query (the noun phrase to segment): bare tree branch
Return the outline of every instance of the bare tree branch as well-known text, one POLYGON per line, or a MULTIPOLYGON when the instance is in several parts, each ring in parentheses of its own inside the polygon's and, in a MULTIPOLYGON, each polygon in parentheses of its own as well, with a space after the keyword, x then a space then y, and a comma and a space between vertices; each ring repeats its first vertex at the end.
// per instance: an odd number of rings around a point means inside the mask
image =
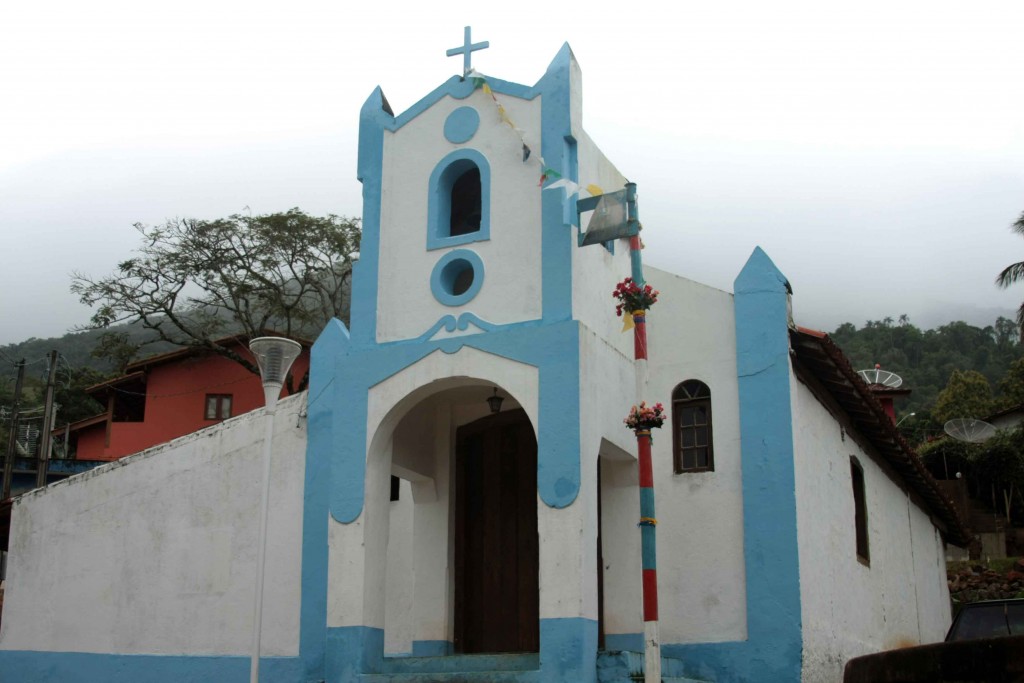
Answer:
MULTIPOLYGON (((74 272, 71 288, 81 302, 94 308, 90 328, 106 328, 126 322, 138 322, 158 340, 181 346, 205 349, 226 357, 258 374, 255 364, 231 350, 215 343, 216 339, 236 334, 256 338, 272 328, 285 334, 314 336, 332 316, 348 321, 352 253, 358 251, 360 235, 359 220, 332 215, 315 217, 293 208, 287 212, 254 216, 237 214, 216 220, 174 219, 157 226, 135 225, 142 242, 133 255, 119 264, 114 273, 100 279, 74 272)), ((108 344, 110 352, 123 361, 127 351, 137 351, 112 341, 108 344)))

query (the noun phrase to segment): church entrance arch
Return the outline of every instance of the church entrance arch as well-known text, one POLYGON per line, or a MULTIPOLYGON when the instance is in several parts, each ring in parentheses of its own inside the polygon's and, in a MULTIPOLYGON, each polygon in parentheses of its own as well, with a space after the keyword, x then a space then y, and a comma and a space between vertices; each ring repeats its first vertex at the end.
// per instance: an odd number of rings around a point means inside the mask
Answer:
POLYGON ((458 428, 456 438, 454 571, 455 587, 454 614, 454 649, 459 653, 537 652, 539 648, 539 567, 537 521, 537 444, 532 425, 523 410, 513 410, 482 418, 458 428))

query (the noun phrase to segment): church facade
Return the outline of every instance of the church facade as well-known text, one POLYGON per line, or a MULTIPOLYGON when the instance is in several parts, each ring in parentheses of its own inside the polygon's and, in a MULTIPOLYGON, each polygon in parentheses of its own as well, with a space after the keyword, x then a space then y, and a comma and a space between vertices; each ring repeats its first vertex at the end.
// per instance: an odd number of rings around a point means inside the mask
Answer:
MULTIPOLYGON (((658 631, 664 681, 838 681, 846 658, 888 647, 941 640, 950 619, 943 558, 945 544, 968 541, 960 518, 899 436, 886 413, 826 335, 798 327, 791 318, 791 286, 763 251, 755 249, 729 294, 654 268, 641 271, 660 299, 647 315, 647 362, 637 363, 633 333, 624 332, 610 293, 639 266, 626 238, 582 246, 578 198, 618 191, 628 184, 582 128, 581 72, 567 44, 533 87, 471 73, 450 79, 397 117, 378 88, 361 108, 358 172, 363 188, 363 238, 353 280, 351 324, 332 321, 313 346, 307 409, 292 400, 275 437, 275 482, 281 483, 270 524, 272 562, 265 620, 271 635, 261 670, 268 681, 628 681, 638 670, 648 631, 642 578, 656 561, 658 631), (641 494, 636 439, 622 420, 640 399, 666 404, 666 426, 653 434, 652 461, 656 552, 641 543, 641 494)), ((156 465, 145 453, 21 500, 15 507, 8 599, 0 639, 0 671, 22 671, 24 680, 48 680, 46 671, 89 671, 85 680, 245 680, 252 523, 245 491, 228 483, 242 475, 209 451, 247 458, 259 442, 249 416, 167 446, 185 454, 166 465, 180 482, 224 483, 227 494, 185 485, 183 495, 233 524, 234 541, 210 532, 190 513, 191 531, 134 538, 154 556, 187 566, 151 586, 123 567, 139 561, 135 544, 93 559, 157 599, 133 601, 115 597, 102 578, 74 587, 69 563, 48 562, 43 539, 63 542, 64 551, 120 533, 103 501, 131 499, 156 465), (44 592, 90 608, 114 636, 76 635, 86 625, 80 610, 35 610, 32 596, 44 592), (161 641, 123 632, 125 622, 141 626, 161 622, 161 641), (81 513, 56 520, 56 506, 81 513), (188 591, 187 606, 170 598, 188 591)), ((146 523, 174 530, 184 523, 174 516, 140 512, 146 523)))

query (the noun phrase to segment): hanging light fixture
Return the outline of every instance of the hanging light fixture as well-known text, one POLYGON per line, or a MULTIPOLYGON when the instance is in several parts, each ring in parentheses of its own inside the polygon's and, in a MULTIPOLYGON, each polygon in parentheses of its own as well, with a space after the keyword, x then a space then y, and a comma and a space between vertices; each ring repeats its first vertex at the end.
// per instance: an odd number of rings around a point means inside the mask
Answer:
POLYGON ((500 412, 501 406, 504 399, 498 395, 498 390, 495 386, 493 395, 486 399, 492 414, 496 414, 500 412))

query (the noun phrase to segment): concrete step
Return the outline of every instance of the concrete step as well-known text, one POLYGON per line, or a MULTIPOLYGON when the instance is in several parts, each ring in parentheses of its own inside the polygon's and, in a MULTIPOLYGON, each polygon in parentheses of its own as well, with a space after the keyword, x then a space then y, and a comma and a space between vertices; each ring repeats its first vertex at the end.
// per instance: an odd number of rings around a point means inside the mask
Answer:
POLYGON ((359 679, 366 683, 539 683, 539 671, 495 671, 465 671, 402 673, 363 674, 359 679))
POLYGON ((409 674, 428 673, 506 671, 526 671, 539 669, 539 653, 507 653, 505 654, 479 654, 418 657, 408 656, 386 657, 381 665, 380 673, 390 674, 405 673, 409 674))
POLYGON ((539 655, 535 653, 516 654, 453 655, 430 657, 389 657, 384 659, 379 673, 361 675, 361 681, 367 683, 536 683, 539 679, 539 655))

